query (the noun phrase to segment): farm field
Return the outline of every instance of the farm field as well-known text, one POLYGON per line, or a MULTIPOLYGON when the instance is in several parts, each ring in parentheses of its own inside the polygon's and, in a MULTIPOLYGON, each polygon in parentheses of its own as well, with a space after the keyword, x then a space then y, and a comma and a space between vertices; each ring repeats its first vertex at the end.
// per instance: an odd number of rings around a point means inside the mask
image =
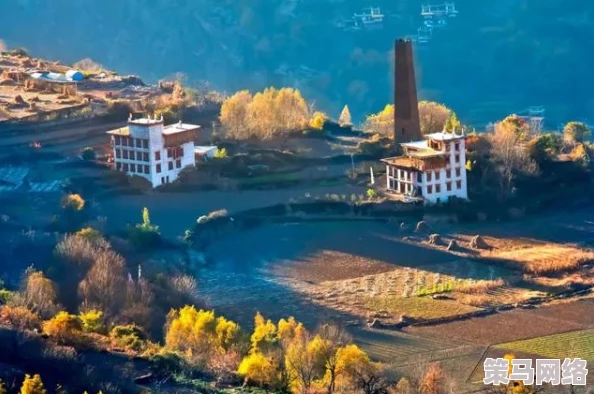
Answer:
POLYGON ((496 345, 495 348, 505 350, 514 353, 526 353, 535 354, 544 358, 553 358, 557 359, 572 358, 579 358, 594 362, 594 329, 583 330, 551 335, 538 337, 525 340, 505 343, 496 345))

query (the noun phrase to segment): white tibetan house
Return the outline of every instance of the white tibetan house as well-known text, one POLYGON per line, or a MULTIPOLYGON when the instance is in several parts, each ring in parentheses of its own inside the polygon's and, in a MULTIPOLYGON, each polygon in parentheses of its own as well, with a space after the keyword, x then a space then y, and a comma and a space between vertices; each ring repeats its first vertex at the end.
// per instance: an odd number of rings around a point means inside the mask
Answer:
POLYGON ((402 196, 403 201, 421 201, 426 204, 434 204, 448 201, 452 197, 467 199, 466 148, 464 135, 442 131, 437 133, 428 134, 424 136, 424 140, 405 143, 400 143, 405 153, 401 156, 383 159, 382 160, 386 165, 386 187, 388 191, 402 196))
POLYGON ((130 116, 127 127, 106 132, 111 136, 115 169, 131 176, 136 175, 145 178, 155 187, 174 182, 185 167, 195 167, 194 141, 196 133, 200 126, 181 122, 172 125, 164 126, 163 118, 157 119, 143 118, 134 120, 130 116))

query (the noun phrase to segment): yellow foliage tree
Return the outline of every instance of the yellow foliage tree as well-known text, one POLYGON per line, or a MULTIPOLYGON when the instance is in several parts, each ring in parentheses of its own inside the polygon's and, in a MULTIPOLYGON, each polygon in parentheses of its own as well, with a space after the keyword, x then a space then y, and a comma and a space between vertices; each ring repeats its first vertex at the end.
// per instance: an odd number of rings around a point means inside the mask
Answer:
POLYGON ((573 121, 568 123, 564 126, 563 133, 564 140, 571 143, 583 142, 591 136, 591 130, 585 123, 573 121))
POLYGON ((337 384, 343 387, 347 386, 348 387, 353 385, 356 378, 361 370, 368 367, 371 363, 371 362, 367 354, 356 345, 348 345, 338 349, 337 353, 336 372, 336 376, 337 384))
POLYGON ((240 329, 237 324, 222 317, 216 317, 214 311, 197 310, 192 306, 187 306, 179 310, 173 310, 169 313, 165 337, 166 347, 171 350, 178 351, 185 355, 188 360, 193 363, 202 364, 206 363, 208 355, 223 353, 230 349, 238 337, 240 329))
POLYGON ((371 133, 378 134, 383 137, 392 138, 394 137, 394 113, 395 109, 393 104, 389 104, 385 106, 383 110, 375 114, 369 115, 366 119, 363 126, 364 131, 371 133))
POLYGON ((255 317, 254 331, 251 336, 251 351, 255 352, 259 351, 265 353, 275 348, 278 343, 277 329, 274 323, 270 320, 265 320, 263 316, 258 312, 255 317))
POLYGON ((288 320, 280 319, 278 323, 277 333, 278 337, 281 341, 289 341, 293 340, 296 336, 304 334, 305 330, 304 326, 298 322, 291 316, 288 320))
POLYGON ((316 130, 322 130, 326 121, 328 117, 325 113, 321 112, 315 112, 309 122, 309 127, 316 130))
POLYGON ((250 92, 245 90, 238 92, 224 101, 221 108, 220 119, 222 125, 224 126, 229 137, 235 139, 244 139, 249 137, 249 132, 247 123, 248 117, 248 107, 252 100, 252 96, 250 92))
POLYGON ((5 386, 3 381, 0 378, 0 394, 8 394, 7 389, 6 391, 6 386, 5 386))
POLYGON ((323 356, 321 352, 322 346, 318 343, 323 340, 318 336, 310 340, 308 334, 303 330, 293 338, 287 348, 285 358, 285 366, 289 381, 294 392, 309 393, 314 381, 323 377, 324 373, 324 363, 323 356))
POLYGON ((75 211, 82 211, 85 205, 85 200, 78 194, 68 194, 62 198, 61 203, 62 208, 67 209, 71 209, 75 211))
POLYGON ((101 233, 97 230, 90 227, 86 227, 82 229, 75 233, 76 236, 85 239, 94 245, 99 245, 104 241, 105 241, 101 233))
POLYGON ((42 381, 40 375, 36 374, 32 377, 27 374, 23 382, 20 390, 20 394, 46 394, 46 390, 44 389, 42 381))
POLYGON ((82 333, 82 324, 78 316, 71 315, 64 311, 61 311, 53 318, 43 323, 43 332, 50 336, 56 338, 57 342, 64 343, 70 342, 82 333))
POLYGON ((103 319, 103 311, 93 309, 86 312, 81 312, 79 316, 83 327, 84 331, 89 332, 95 332, 95 333, 103 331, 103 327, 104 328, 102 323, 103 319))
POLYGON ((264 355, 260 352, 253 352, 253 353, 245 357, 241 362, 238 368, 238 374, 246 379, 246 382, 253 382, 261 386, 275 384, 278 379, 278 366, 273 357, 264 355))
POLYGON ((55 314, 59 309, 58 304, 56 287, 53 281, 44 276, 43 272, 37 271, 30 271, 24 282, 22 292, 26 305, 30 310, 39 314, 45 318, 49 317, 55 314))

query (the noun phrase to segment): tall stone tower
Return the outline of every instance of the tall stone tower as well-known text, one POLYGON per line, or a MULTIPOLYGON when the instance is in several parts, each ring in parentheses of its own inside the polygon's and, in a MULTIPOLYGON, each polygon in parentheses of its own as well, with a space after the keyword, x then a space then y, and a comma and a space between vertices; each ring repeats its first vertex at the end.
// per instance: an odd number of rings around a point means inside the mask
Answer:
POLYGON ((395 70, 394 81, 395 85, 394 92, 395 117, 394 122, 395 127, 394 134, 394 140, 396 144, 400 143, 413 141, 422 139, 420 128, 416 82, 412 46, 411 40, 399 39, 395 43, 395 70))

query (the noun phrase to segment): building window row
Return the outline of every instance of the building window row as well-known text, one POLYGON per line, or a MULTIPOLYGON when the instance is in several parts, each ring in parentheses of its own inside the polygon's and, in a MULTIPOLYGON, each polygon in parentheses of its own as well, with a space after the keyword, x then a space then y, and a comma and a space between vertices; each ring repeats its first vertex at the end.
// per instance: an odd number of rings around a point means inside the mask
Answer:
POLYGON ((122 171, 131 173, 144 174, 149 174, 150 172, 149 165, 143 165, 137 164, 139 165, 128 163, 122 163, 116 162, 116 169, 122 171))
MULTIPOLYGON (((434 189, 436 194, 441 192, 441 185, 437 184, 438 185, 427 185, 427 190, 428 194, 432 194, 434 189)), ((456 189, 461 191, 462 187, 462 183, 459 179, 457 182, 456 180, 456 189)), ((446 185, 446 190, 451 192, 452 188, 452 182, 447 182, 446 185)))
POLYGON ((122 136, 114 136, 114 145, 119 146, 133 147, 147 149, 149 148, 149 143, 148 139, 135 138, 122 136))
MULTIPOLYGON (((441 177, 440 172, 441 171, 429 171, 431 172, 427 172, 427 182, 431 182, 434 177, 435 181, 439 181, 441 177)), ((450 170, 449 168, 445 170, 445 178, 449 180, 452 176, 451 169, 450 170)), ((460 177, 461 175, 461 168, 455 168, 455 177, 460 177)), ((420 173, 418 177, 419 182, 423 181, 422 180, 422 176, 420 173)))
POLYGON ((115 150, 116 158, 120 159, 120 158, 124 159, 149 162, 149 156, 148 152, 139 152, 131 150, 121 149, 117 149, 115 150))
POLYGON ((167 148, 167 157, 170 158, 176 159, 180 157, 183 157, 183 149, 180 147, 176 147, 174 148, 167 148))

